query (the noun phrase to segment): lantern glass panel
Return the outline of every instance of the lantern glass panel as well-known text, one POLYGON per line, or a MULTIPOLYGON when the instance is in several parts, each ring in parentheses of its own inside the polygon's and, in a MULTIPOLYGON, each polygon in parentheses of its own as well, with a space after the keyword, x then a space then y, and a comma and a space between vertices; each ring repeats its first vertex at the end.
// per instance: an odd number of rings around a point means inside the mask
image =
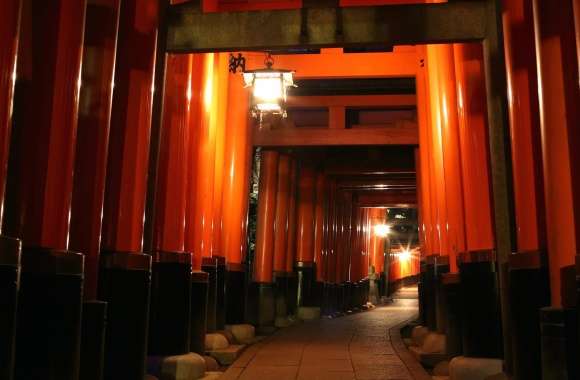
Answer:
POLYGON ((278 72, 274 72, 270 73, 255 73, 253 94, 256 101, 262 103, 266 102, 271 103, 276 103, 283 98, 284 92, 283 83, 281 79, 281 74, 278 72))

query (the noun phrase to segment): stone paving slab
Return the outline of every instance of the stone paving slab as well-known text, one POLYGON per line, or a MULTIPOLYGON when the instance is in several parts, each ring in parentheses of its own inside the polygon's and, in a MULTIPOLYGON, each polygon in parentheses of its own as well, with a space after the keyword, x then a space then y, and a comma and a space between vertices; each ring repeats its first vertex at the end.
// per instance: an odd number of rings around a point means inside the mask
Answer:
POLYGON ((400 356, 401 346, 404 347, 397 330, 395 334, 391 333, 400 324, 416 316, 418 311, 417 300, 411 298, 414 290, 404 289, 405 299, 396 299, 392 304, 334 319, 325 319, 310 321, 278 331, 258 345, 249 347, 224 374, 220 380, 361 380, 424 380, 423 374, 417 375, 420 365, 414 366, 412 355, 400 356))

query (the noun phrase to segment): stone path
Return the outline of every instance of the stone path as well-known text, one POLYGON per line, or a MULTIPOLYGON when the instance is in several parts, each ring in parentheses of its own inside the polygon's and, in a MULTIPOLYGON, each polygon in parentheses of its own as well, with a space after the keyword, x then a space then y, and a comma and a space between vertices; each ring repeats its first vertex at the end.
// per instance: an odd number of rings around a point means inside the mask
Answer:
POLYGON ((225 373, 219 380, 373 380, 377 379, 396 380, 409 380, 415 378, 393 348, 390 340, 389 329, 417 315, 417 300, 412 298, 416 293, 416 288, 406 288, 401 291, 401 299, 396 299, 394 303, 388 306, 379 307, 373 310, 339 318, 308 322, 281 330, 264 341, 248 348, 242 355, 225 373))

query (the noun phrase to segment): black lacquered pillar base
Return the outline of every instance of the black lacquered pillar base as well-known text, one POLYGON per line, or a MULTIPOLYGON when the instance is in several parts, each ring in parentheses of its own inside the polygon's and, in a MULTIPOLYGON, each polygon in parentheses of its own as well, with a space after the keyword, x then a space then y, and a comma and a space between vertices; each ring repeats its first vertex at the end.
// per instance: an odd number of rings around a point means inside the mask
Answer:
POLYGON ((20 380, 38 379, 49 380, 62 380, 77 379, 79 371, 83 274, 84 257, 80 254, 71 252, 27 247, 22 252, 20 289, 17 309, 16 354, 14 378, 20 380))
POLYGON ((305 307, 318 306, 315 303, 313 286, 315 281, 315 268, 313 263, 301 262, 297 262, 295 267, 295 271, 297 276, 298 283, 297 294, 297 305, 300 306, 307 306, 305 307))
MULTIPOLYGON (((448 302, 446 298, 447 294, 441 280, 443 275, 447 274, 449 271, 449 260, 448 256, 438 256, 435 260, 435 279, 434 277, 435 285, 435 292, 436 290, 435 298, 437 326, 437 331, 444 334, 447 330, 448 312, 448 307, 447 309, 448 302)), ((401 285, 402 287, 402 280, 401 285)))
POLYGON ((436 296, 437 286, 435 264, 436 266, 436 259, 437 255, 433 255, 426 258, 425 267, 425 271, 423 274, 423 295, 424 299, 423 302, 425 310, 425 324, 428 329, 435 332, 437 328, 436 296))
POLYGON ((339 308, 339 312, 344 313, 348 311, 348 290, 347 285, 344 281, 343 283, 338 284, 338 290, 339 308))
POLYGON ((352 311, 354 307, 354 284, 351 282, 347 281, 346 283, 345 281, 345 311, 352 311))
POLYGON ((578 315, 576 309, 567 309, 548 307, 542 309, 540 314, 541 322, 541 352, 542 380, 578 379, 580 375, 579 370, 578 329, 578 315))
POLYGON ((276 317, 286 317, 288 314, 288 302, 287 298, 288 278, 288 274, 285 272, 275 272, 274 274, 275 282, 274 280, 275 302, 275 313, 276 317))
POLYGON ((207 306, 206 327, 206 332, 210 333, 217 331, 217 261, 216 257, 204 257, 202 260, 202 270, 208 274, 207 306))
POLYGON ((321 310, 321 314, 324 315, 330 315, 332 311, 331 310, 331 295, 330 284, 328 283, 324 283, 323 286, 323 294, 321 310))
POLYGON ((152 275, 149 329, 148 354, 156 356, 167 356, 184 354, 189 352, 189 344, 190 334, 189 327, 190 323, 191 275, 191 254, 182 252, 159 252, 155 254, 152 270, 152 275))
POLYGON ((509 272, 511 313, 513 320, 512 326, 513 336, 513 372, 516 379, 541 380, 541 364, 540 309, 550 305, 549 275, 545 257, 539 252, 522 252, 510 256, 510 268, 509 272))
POLYGON ((323 301, 324 286, 323 282, 315 281, 314 280, 312 287, 313 305, 322 307, 323 301))
POLYGON ((502 342, 498 282, 493 251, 474 251, 461 255, 459 266, 461 286, 460 295, 462 308, 463 354, 471 357, 502 358, 502 342))
POLYGON ((244 268, 241 264, 232 264, 228 263, 227 265, 225 277, 226 281, 226 314, 226 324, 239 324, 244 323, 246 286, 246 280, 245 278, 246 274, 244 268))
POLYGON ((206 324, 209 277, 207 273, 203 271, 193 271, 192 274, 190 300, 191 309, 190 318, 190 351, 204 356, 205 353, 205 346, 206 324))
POLYGON ((386 288, 386 278, 385 273, 381 272, 378 276, 379 276, 378 281, 378 288, 379 298, 386 297, 387 297, 386 288))
POLYGON ((461 317, 460 282, 460 277, 458 273, 448 273, 441 276, 441 283, 445 297, 447 314, 446 315, 447 319, 446 324, 446 352, 449 358, 462 355, 462 336, 461 317))
POLYGON ((88 301, 83 303, 82 322, 81 347, 80 374, 79 379, 84 380, 102 380, 104 373, 105 334, 106 330, 106 325, 107 303, 100 301, 88 301))
POLYGON ((369 299, 370 289, 370 281, 367 277, 367 279, 365 279, 365 285, 363 289, 363 293, 362 298, 363 296, 362 302, 363 300, 363 305, 366 305, 369 299))
POLYGON ((226 264, 225 257, 216 257, 216 330, 225 330, 226 318, 226 264))
POLYGON ((426 297, 427 271, 427 265, 425 260, 421 260, 420 265, 420 270, 418 284, 418 295, 419 317, 419 321, 420 325, 425 326, 427 325, 427 305, 426 297))
POLYGON ((330 283, 329 286, 330 306, 330 310, 331 314, 335 314, 339 312, 339 284, 334 283, 330 283))
POLYGON ((275 292, 274 285, 270 283, 257 283, 257 321, 258 329, 270 328, 274 326, 275 314, 276 309, 275 304, 275 292))
POLYGON ((20 240, 6 237, 0 235, 0 364, 0 379, 5 380, 11 380, 13 375, 16 320, 16 315, 20 274, 21 245, 20 240))
POLYGON ((293 315, 297 313, 298 290, 298 276, 294 273, 288 273, 287 284, 287 292, 286 296, 287 302, 287 310, 289 315, 293 315))
POLYGON ((147 348, 151 282, 151 256, 138 253, 116 252, 102 252, 101 258, 98 298, 108 303, 106 338, 105 345, 105 379, 140 379, 144 377, 147 348))

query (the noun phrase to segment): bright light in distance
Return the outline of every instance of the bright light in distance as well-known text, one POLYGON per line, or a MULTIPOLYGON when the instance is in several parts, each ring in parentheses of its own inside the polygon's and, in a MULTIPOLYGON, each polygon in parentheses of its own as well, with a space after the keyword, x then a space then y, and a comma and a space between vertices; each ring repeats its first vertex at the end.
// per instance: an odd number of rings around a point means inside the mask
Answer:
POLYGON ((408 261, 410 260, 412 255, 410 250, 406 249, 404 249, 397 255, 400 261, 408 261))
POLYGON ((374 227, 374 234, 380 237, 385 237, 390 233, 391 229, 391 228, 389 225, 385 224, 376 224, 374 227))

